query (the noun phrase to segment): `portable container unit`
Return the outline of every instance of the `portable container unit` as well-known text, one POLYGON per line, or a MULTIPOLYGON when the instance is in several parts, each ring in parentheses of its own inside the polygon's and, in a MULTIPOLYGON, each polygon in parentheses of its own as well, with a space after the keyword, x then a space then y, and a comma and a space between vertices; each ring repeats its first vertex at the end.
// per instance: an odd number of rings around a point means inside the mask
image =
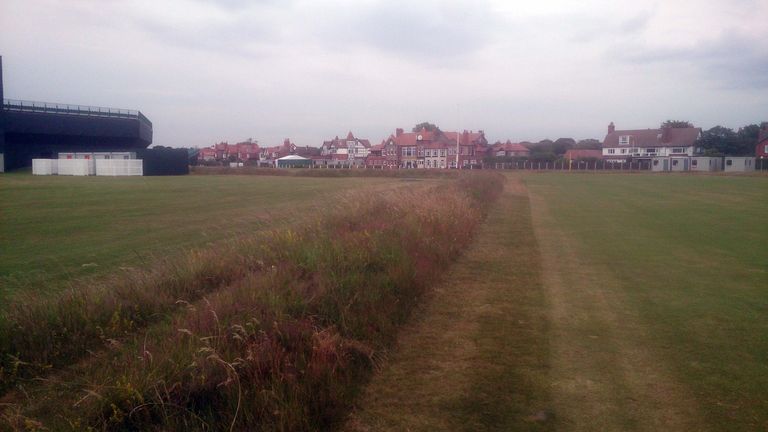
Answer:
POLYGON ((670 159, 667 157, 652 157, 651 167, 652 171, 657 172, 662 172, 670 170, 670 159))
POLYGON ((725 158, 724 169, 725 172, 745 172, 754 171, 755 167, 755 157, 736 157, 726 156, 725 158))
POLYGON ((677 172, 685 171, 689 171, 690 167, 690 161, 688 157, 670 157, 670 170, 677 172))
POLYGON ((690 165, 692 171, 709 172, 718 171, 722 171, 722 163, 723 159, 720 157, 708 157, 700 156, 698 157, 692 157, 690 165))
POLYGON ((130 159, 136 159, 136 152, 60 152, 58 155, 59 159, 117 159, 121 160, 130 159))
POLYGON ((58 175, 86 176, 91 175, 95 175, 95 165, 93 159, 58 159, 58 175))
POLYGON ((95 159, 95 172, 97 176, 143 176, 143 161, 139 159, 95 159))
POLYGON ((56 175, 58 172, 58 159, 32 159, 32 175, 56 175))

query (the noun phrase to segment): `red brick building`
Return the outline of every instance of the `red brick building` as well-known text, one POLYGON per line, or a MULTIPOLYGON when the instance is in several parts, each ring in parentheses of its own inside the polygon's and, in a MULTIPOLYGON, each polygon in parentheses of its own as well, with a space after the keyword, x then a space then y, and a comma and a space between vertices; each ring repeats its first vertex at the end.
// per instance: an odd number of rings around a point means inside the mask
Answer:
POLYGON ((381 157, 383 157, 385 167, 436 169, 457 167, 457 154, 458 156, 458 166, 465 168, 482 165, 483 159, 488 153, 489 147, 483 131, 474 132, 466 130, 460 133, 454 132, 430 131, 425 129, 415 132, 405 132, 402 128, 398 128, 394 135, 390 135, 383 143, 381 157))
POLYGON ((768 159, 768 122, 762 124, 759 132, 757 146, 756 144, 755 155, 758 159, 768 159))

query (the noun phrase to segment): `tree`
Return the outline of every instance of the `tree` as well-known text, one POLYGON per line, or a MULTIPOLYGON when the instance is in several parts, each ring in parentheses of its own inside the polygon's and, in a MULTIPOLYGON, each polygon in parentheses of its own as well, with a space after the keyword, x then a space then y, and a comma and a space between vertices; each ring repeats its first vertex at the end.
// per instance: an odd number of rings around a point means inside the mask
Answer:
POLYGON ((557 155, 564 155, 567 151, 567 150, 571 149, 575 146, 576 142, 573 138, 558 138, 552 145, 552 151, 557 155))
POLYGON ((413 127, 412 132, 418 132, 424 129, 431 132, 437 131, 441 131, 437 125, 427 122, 423 122, 418 124, 413 127))
POLYGON ((666 120, 661 124, 660 128, 666 128, 664 127, 675 128, 690 128, 694 127, 693 124, 687 121, 679 120, 666 120))
POLYGON ((759 132, 759 126, 754 124, 742 127, 737 132, 725 127, 717 126, 703 132, 696 145, 704 149, 704 154, 710 156, 746 156, 754 154, 754 148, 759 132))
POLYGON ((596 139, 584 139, 579 141, 575 144, 574 148, 581 149, 601 149, 602 145, 600 141, 596 139))

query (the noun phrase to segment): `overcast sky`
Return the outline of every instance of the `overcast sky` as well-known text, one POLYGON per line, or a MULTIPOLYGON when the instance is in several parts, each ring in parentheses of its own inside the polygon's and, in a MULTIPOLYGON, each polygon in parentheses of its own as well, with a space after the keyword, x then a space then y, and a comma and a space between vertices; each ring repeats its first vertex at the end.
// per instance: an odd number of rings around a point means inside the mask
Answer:
POLYGON ((603 139, 608 122, 614 121, 619 129, 655 127, 664 119, 685 119, 705 128, 720 124, 731 127, 768 120, 768 0, 625 0, 445 1, 117 0, 0 0, 0 53, 3 57, 6 98, 139 109, 154 122, 154 145, 207 146, 223 139, 233 143, 250 137, 265 145, 276 145, 288 136, 299 145, 319 146, 323 140, 349 131, 378 143, 398 127, 409 128, 421 121, 435 122, 444 130, 483 129, 490 141, 510 139, 517 141, 564 137, 603 139))

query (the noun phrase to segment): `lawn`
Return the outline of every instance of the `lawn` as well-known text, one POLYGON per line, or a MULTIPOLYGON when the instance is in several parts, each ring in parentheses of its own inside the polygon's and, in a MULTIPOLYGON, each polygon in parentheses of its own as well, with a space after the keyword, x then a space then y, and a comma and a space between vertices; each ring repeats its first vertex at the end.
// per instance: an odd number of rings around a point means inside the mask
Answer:
POLYGON ((23 174, 6 174, 0 177, 0 212, 2 219, 0 226, 0 303, 10 293, 26 289, 56 290, 77 277, 106 274, 120 266, 141 265, 159 256, 271 226, 277 223, 294 221, 315 205, 328 205, 322 198, 353 189, 388 187, 400 183, 397 179, 373 178, 313 178, 230 176, 140 177, 136 178, 74 177, 46 177, 23 174))
MULTIPOLYGON (((768 422, 768 306, 768 178, 737 176, 647 175, 589 175, 543 174, 524 177, 531 196, 546 207, 552 224, 560 233, 556 241, 565 245, 572 244, 580 266, 598 270, 583 279, 602 291, 602 295, 587 299, 615 305, 613 319, 593 320, 594 325, 581 348, 601 344, 604 332, 620 332, 625 323, 637 321, 642 328, 627 330, 624 334, 643 333, 656 360, 668 366, 674 378, 689 390, 707 424, 715 430, 765 430, 768 422), (605 296, 621 299, 619 303, 611 303, 605 296)), ((607 360, 633 341, 623 340, 616 347, 604 346, 593 351, 607 360)), ((547 271, 579 273, 564 263, 560 268, 547 271)), ((626 418, 628 428, 644 418, 626 418)), ((568 301, 579 301, 577 295, 565 291, 568 301)), ((568 282, 578 277, 563 273, 560 278, 568 282)), ((584 312, 580 324, 589 325, 588 312, 584 312)), ((601 357, 589 359, 592 364, 600 364, 601 357)), ((623 411, 631 410, 632 401, 628 400, 623 411)), ((594 307, 585 301, 584 308, 594 307)))

